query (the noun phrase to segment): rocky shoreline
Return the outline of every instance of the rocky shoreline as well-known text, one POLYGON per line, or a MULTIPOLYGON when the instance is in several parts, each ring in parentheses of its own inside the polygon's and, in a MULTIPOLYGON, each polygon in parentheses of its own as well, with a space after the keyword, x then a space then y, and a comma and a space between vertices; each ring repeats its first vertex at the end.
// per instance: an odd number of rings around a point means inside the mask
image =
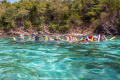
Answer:
POLYGON ((37 33, 40 35, 38 36, 48 35, 52 35, 53 36, 57 34, 61 36, 67 35, 78 36, 83 36, 83 34, 89 35, 93 34, 93 31, 87 31, 86 33, 86 30, 79 28, 81 27, 76 28, 72 28, 69 30, 65 32, 59 33, 61 32, 55 31, 51 31, 49 30, 47 25, 43 25, 43 29, 40 31, 37 30, 36 27, 31 28, 27 29, 24 28, 24 26, 18 26, 17 24, 17 27, 13 29, 9 30, 0 30, 0 37, 18 37, 20 33, 21 34, 24 34, 24 36, 28 37, 26 36, 31 36, 31 34, 36 34, 37 33))
POLYGON ((55 36, 53 35, 59 34, 61 36, 66 35, 79 36, 83 36, 84 34, 89 36, 92 35, 96 35, 101 33, 107 36, 120 36, 120 30, 119 26, 117 26, 113 23, 109 21, 106 23, 98 25, 99 26, 98 28, 94 30, 95 29, 91 29, 94 27, 90 25, 86 30, 84 27, 84 25, 83 25, 76 27, 71 27, 70 30, 69 30, 65 32, 59 33, 61 32, 55 31, 51 31, 48 29, 48 25, 43 24, 45 25, 43 25, 43 29, 40 31, 37 30, 36 27, 31 28, 27 29, 23 28, 25 27, 19 24, 17 24, 17 27, 13 28, 15 29, 7 30, 0 30, 0 37, 18 37, 20 33, 21 34, 24 34, 26 36, 32 36, 30 35, 34 33, 34 34, 38 33, 40 35, 38 36, 49 35, 55 36))

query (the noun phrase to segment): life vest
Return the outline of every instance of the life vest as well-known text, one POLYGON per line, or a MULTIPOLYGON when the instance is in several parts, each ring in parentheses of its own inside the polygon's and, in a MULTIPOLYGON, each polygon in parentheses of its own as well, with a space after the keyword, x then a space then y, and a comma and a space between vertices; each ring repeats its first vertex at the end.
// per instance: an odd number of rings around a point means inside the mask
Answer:
POLYGON ((87 38, 91 41, 93 41, 93 37, 95 36, 91 36, 87 38))

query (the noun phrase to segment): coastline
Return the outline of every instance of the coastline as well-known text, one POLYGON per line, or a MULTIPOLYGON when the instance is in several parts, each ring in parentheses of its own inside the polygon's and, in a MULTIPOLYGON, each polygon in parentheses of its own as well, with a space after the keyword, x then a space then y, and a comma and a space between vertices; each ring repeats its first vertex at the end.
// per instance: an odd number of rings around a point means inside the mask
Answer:
POLYGON ((39 36, 48 35, 52 36, 57 35, 63 36, 65 35, 80 36, 86 35, 87 36, 97 35, 102 33, 103 34, 107 36, 120 36, 120 28, 109 22, 105 24, 101 24, 97 26, 100 26, 95 29, 96 28, 91 25, 93 24, 88 25, 88 28, 85 28, 85 25, 83 25, 75 27, 73 26, 68 30, 61 32, 60 32, 56 30, 49 30, 49 28, 47 24, 42 25, 43 29, 41 30, 37 30, 37 28, 35 27, 30 28, 26 29, 25 28, 24 26, 17 24, 16 23, 16 27, 14 29, 6 30, 0 30, 0 37, 18 37, 20 33, 21 34, 24 34, 24 36, 29 37, 33 34, 37 34, 37 32, 39 36))
POLYGON ((89 35, 93 35, 94 33, 94 31, 85 29, 77 29, 79 28, 75 29, 77 28, 72 28, 69 30, 62 32, 54 31, 50 31, 48 28, 48 26, 44 26, 46 27, 42 26, 44 27, 43 30, 37 30, 35 27, 27 29, 24 29, 24 26, 19 27, 17 26, 16 28, 9 30, 0 30, 0 37, 17 37, 20 35, 18 34, 23 34, 24 36, 29 37, 33 34, 37 34, 38 32, 38 36, 48 35, 51 36, 59 35, 60 36, 68 35, 77 36, 89 35))

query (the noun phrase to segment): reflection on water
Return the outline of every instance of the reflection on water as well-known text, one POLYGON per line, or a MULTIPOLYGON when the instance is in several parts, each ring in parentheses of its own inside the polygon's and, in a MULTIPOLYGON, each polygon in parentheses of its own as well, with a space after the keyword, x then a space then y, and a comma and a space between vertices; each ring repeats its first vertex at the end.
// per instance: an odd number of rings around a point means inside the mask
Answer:
POLYGON ((60 42, 62 43, 51 42, 45 43, 47 42, 15 42, 11 40, 13 39, 9 37, 7 38, 0 38, 0 80, 40 80, 49 79, 54 80, 58 79, 63 80, 75 80, 73 79, 80 80, 120 80, 120 44, 119 37, 112 41, 97 43, 82 44, 80 43, 74 43, 60 42))

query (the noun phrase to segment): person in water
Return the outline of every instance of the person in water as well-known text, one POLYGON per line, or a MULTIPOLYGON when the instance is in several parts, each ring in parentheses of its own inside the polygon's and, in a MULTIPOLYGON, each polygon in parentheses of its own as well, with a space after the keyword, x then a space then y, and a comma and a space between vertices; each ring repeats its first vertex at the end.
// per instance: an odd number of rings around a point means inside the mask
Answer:
POLYGON ((101 34, 99 35, 98 36, 98 41, 103 41, 105 39, 107 42, 107 37, 106 39, 105 35, 101 34))
POLYGON ((83 39, 78 42, 91 42, 89 41, 87 36, 83 36, 83 39))
POLYGON ((35 40, 35 41, 39 41, 38 33, 37 35, 36 33, 35 40))
POLYGON ((65 41, 69 41, 69 38, 66 34, 65 37, 65 41))
POLYGON ((52 41, 52 40, 51 36, 48 36, 48 41, 52 41))
POLYGON ((97 42, 98 37, 97 36, 93 36, 93 42, 97 42))
POLYGON ((75 38, 70 35, 69 36, 69 42, 71 43, 75 41, 74 39, 75 38))
POLYGON ((35 34, 32 34, 31 37, 31 41, 35 41, 35 34))
POLYGON ((55 35, 55 37, 54 41, 60 41, 59 36, 57 35, 55 35))
POLYGON ((20 34, 20 39, 18 40, 23 41, 24 39, 24 35, 22 34, 20 34))
POLYGON ((47 35, 42 36, 44 37, 44 41, 45 41, 49 40, 47 39, 47 35))

